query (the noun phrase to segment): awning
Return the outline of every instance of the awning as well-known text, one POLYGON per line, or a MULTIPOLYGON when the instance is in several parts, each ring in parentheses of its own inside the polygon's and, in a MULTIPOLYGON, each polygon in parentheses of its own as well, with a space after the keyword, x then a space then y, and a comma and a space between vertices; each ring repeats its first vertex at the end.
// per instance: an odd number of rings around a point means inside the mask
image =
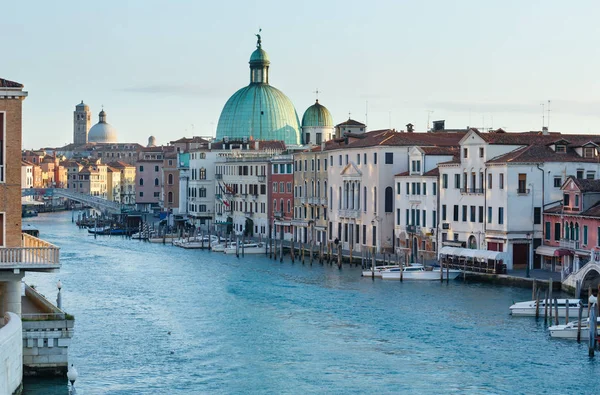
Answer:
POLYGON ((461 248, 447 247, 443 247, 439 251, 440 255, 446 255, 455 256, 463 258, 470 258, 480 260, 482 261, 487 260, 502 260, 506 261, 509 257, 507 253, 499 251, 482 250, 461 248))
POLYGON ((535 252, 540 255, 546 256, 557 257, 561 257, 567 255, 573 255, 573 252, 567 249, 558 247, 546 246, 543 245, 536 248, 535 252))

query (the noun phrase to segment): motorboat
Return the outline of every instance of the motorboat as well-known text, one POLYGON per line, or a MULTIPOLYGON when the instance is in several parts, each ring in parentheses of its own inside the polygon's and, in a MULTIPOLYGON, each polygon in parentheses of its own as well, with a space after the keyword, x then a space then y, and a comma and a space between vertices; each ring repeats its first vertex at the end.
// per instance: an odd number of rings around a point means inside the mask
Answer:
MULTIPOLYGON (((429 281, 440 280, 440 270, 425 270, 424 266, 420 264, 413 264, 400 268, 393 268, 381 272, 382 279, 389 280, 399 280, 401 272, 402 270, 402 280, 424 280, 429 281)), ((449 271, 443 270, 443 279, 447 279, 454 280, 461 272, 460 270, 450 269, 449 271)))
MULTIPOLYGON (((535 299, 530 301, 518 302, 509 307, 511 315, 515 316, 536 316, 536 303, 535 299)), ((573 298, 573 299, 557 299, 557 309, 559 317, 566 317, 566 302, 568 301, 570 313, 571 316, 577 316, 579 307, 582 303, 582 300, 573 298)), ((539 314, 544 316, 545 300, 539 300, 539 314)), ((583 318, 588 316, 587 308, 583 308, 583 318)), ((556 314, 555 313, 554 301, 550 306, 552 309, 552 315, 556 314)))
POLYGON ((231 242, 233 243, 224 243, 216 244, 212 246, 212 251, 215 252, 224 252, 225 249, 229 247, 231 247, 235 250, 236 242, 231 242))
POLYGON ((391 269, 399 268, 399 265, 392 265, 390 266, 375 266, 374 270, 370 269, 366 269, 362 271, 362 276, 365 277, 381 277, 381 273, 384 271, 387 271, 391 269))
MULTIPOLYGON (((577 339, 578 326, 579 324, 578 320, 570 322, 566 324, 550 326, 548 329, 551 337, 554 338, 573 339, 577 339)), ((581 328, 580 339, 587 339, 589 336, 589 318, 585 319, 587 320, 582 320, 581 324, 581 328)), ((597 320, 597 325, 600 324, 600 317, 597 320)))
POLYGON ((171 243, 179 238, 179 235, 175 234, 167 234, 163 236, 155 236, 148 238, 148 241, 152 243, 167 243, 171 244, 171 243))
POLYGON ((266 247, 265 243, 260 242, 258 243, 248 243, 240 244, 240 247, 235 246, 231 246, 224 249, 224 254, 236 254, 236 248, 240 255, 243 249, 243 254, 255 254, 266 253, 266 247))

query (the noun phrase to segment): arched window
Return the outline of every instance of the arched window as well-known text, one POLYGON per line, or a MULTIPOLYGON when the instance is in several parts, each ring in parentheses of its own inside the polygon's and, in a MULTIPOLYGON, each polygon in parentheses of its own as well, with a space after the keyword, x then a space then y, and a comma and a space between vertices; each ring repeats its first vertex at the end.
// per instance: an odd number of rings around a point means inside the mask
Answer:
POLYGON ((283 212, 284 210, 284 199, 280 199, 280 211, 283 212))
POLYGON ((333 198, 332 187, 330 187, 329 194, 329 200, 330 198, 329 204, 329 208, 333 209, 333 198))
POLYGON ((171 185, 173 184, 173 174, 168 174, 168 184, 171 185))
POLYGON ((366 185, 363 189, 363 198, 364 210, 366 213, 367 205, 367 190, 366 185))
POLYGON ((277 211, 277 201, 275 198, 273 201, 273 211, 277 211))
POLYGON ((290 213, 291 213, 291 200, 288 199, 287 202, 287 212, 290 213))
POLYGON ((324 181, 324 197, 327 198, 327 181, 324 181))
POLYGON ((203 187, 199 189, 199 197, 206 197, 206 188, 203 187))
POLYGON ((304 185, 304 197, 307 197, 308 196, 307 192, 308 192, 307 182, 305 180, 304 185))
POLYGON ((359 210, 361 209, 361 204, 360 187, 360 182, 359 184, 358 182, 356 191, 357 195, 357 205, 356 209, 359 210))
POLYGON ((141 179, 139 180, 140 186, 143 186, 144 184, 144 182, 143 178, 139 178, 141 179))
POLYGON ((377 189, 378 188, 374 187, 374 205, 373 203, 374 209, 374 213, 377 213, 377 189))
POLYGON ((347 182, 345 185, 345 200, 344 209, 348 209, 349 207, 349 185, 347 182))
POLYGON ((575 235, 574 239, 575 241, 579 241, 580 240, 579 229, 579 224, 577 223, 575 223, 575 235))
POLYGON ((338 193, 339 194, 338 205, 338 209, 342 209, 342 189, 340 185, 338 193))
POLYGON ((173 203, 173 192, 168 192, 168 203, 173 203))
POLYGON ((315 191, 315 184, 313 179, 311 182, 311 197, 314 197, 315 191))
POLYGON ((159 179, 157 178, 155 178, 154 183, 155 186, 158 186, 159 184, 159 179))
POLYGON ((203 180, 206 179, 206 170, 205 168, 201 168, 200 170, 199 179, 203 180))
POLYGON ((317 181, 317 189, 316 196, 319 197, 320 197, 321 194, 320 181, 317 181))
POLYGON ((385 213, 389 213, 393 212, 393 189, 391 186, 387 186, 385 190, 385 213))

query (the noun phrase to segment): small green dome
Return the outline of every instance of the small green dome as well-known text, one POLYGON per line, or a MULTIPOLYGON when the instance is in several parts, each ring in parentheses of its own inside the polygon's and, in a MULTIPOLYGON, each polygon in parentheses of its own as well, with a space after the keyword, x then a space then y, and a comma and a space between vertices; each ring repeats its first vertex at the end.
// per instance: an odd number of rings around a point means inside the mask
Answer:
POLYGON ((317 99, 315 104, 309 107, 305 112, 302 119, 302 127, 333 127, 334 125, 332 116, 328 109, 320 104, 317 99))
POLYGON ((261 48, 257 48, 251 55, 249 63, 252 65, 253 64, 266 64, 266 65, 270 64, 270 61, 268 56, 266 52, 261 48))
POLYGON ((217 127, 216 136, 218 140, 227 137, 231 139, 240 139, 244 137, 251 137, 257 140, 283 140, 287 146, 300 144, 300 129, 297 114, 293 105, 289 98, 279 90, 267 84, 251 84, 235 92, 226 103, 221 113, 217 127))

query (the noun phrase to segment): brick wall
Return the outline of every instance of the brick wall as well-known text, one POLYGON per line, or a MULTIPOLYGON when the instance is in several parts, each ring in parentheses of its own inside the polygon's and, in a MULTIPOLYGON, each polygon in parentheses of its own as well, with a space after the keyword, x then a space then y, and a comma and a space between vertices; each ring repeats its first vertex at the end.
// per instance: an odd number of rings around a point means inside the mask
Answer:
POLYGON ((22 128, 22 98, 0 98, 0 113, 3 113, 6 130, 4 131, 5 139, 5 183, 0 183, 0 212, 5 212, 5 232, 6 236, 5 243, 5 247, 19 247, 21 244, 21 162, 22 128))

